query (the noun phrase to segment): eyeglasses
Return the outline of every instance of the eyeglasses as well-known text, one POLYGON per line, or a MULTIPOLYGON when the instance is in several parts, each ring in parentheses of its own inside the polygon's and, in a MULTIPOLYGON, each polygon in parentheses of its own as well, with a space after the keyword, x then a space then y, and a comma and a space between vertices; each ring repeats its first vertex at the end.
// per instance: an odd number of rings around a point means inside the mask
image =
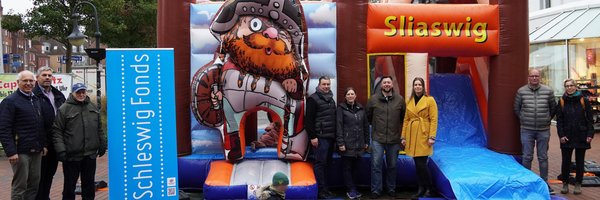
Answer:
POLYGON ((530 75, 527 77, 534 78, 538 78, 541 76, 537 75, 530 75))
POLYGON ((577 87, 574 85, 565 85, 565 88, 572 87, 577 87))

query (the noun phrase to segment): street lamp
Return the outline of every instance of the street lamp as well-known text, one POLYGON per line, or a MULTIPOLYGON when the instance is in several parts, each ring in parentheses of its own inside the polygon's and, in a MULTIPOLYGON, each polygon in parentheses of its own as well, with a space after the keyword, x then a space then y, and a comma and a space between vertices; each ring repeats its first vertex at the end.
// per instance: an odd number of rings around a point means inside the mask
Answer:
POLYGON ((82 46, 86 39, 88 37, 82 33, 79 29, 78 21, 79 17, 78 9, 81 5, 85 4, 89 5, 93 8, 95 24, 95 32, 94 34, 96 46, 95 48, 86 48, 85 50, 87 55, 95 60, 96 60, 96 67, 97 101, 97 105, 100 110, 101 108, 101 72, 99 64, 105 57, 105 49, 100 48, 100 40, 101 34, 99 30, 98 16, 96 7, 91 3, 86 1, 82 1, 75 5, 72 13, 73 23, 73 30, 71 34, 67 38, 73 46, 82 46))

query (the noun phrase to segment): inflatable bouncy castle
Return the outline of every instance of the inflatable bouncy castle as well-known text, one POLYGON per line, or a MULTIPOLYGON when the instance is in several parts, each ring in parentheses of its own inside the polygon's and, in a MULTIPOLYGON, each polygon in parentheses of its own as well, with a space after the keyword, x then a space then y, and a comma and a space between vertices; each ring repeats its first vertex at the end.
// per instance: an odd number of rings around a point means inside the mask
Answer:
MULTIPOLYGON (((230 0, 223 2, 184 0, 159 0, 158 47, 175 48, 175 73, 177 100, 177 134, 179 161, 179 187, 186 189, 202 189, 206 199, 234 199, 255 198, 253 192, 260 186, 269 184, 273 173, 282 172, 290 177, 290 187, 285 196, 289 199, 316 199, 317 187, 309 157, 308 139, 303 126, 305 96, 314 92, 318 77, 325 75, 332 78, 332 89, 338 100, 343 99, 340 88, 355 87, 359 102, 364 103, 378 87, 380 76, 394 76, 396 92, 404 96, 410 93, 410 81, 415 77, 426 77, 428 90, 438 103, 439 113, 437 140, 429 163, 434 183, 442 196, 451 199, 505 198, 510 199, 549 199, 547 184, 533 173, 520 165, 513 155, 520 155, 518 123, 512 111, 514 91, 526 82, 528 51, 527 1, 505 1, 449 0, 447 4, 412 4, 410 0, 370 2, 366 0, 345 1, 251 0, 230 0), (276 146, 252 150, 251 143, 262 136, 264 127, 272 122, 279 125, 276 146)), ((416 186, 416 176, 412 158, 398 154, 397 183, 401 186, 416 186)), ((335 155, 329 169, 329 183, 333 186, 342 186, 341 160, 335 155)), ((362 176, 357 176, 359 185, 369 186, 370 156, 367 152, 359 167, 362 176)))

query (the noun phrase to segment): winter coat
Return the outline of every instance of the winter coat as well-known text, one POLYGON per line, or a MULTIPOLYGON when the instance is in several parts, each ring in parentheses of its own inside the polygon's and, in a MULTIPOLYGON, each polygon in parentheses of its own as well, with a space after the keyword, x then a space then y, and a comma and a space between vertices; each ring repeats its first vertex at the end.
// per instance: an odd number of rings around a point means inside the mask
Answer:
POLYGON ((578 92, 574 95, 568 95, 565 93, 561 98, 563 99, 564 105, 558 105, 556 110, 557 112, 557 130, 559 138, 567 137, 568 141, 565 143, 560 143, 560 148, 575 148, 588 149, 592 146, 586 141, 587 137, 594 137, 593 117, 591 105, 588 100, 578 92), (580 103, 583 98, 585 107, 580 103))
POLYGON ((43 129, 43 116, 40 111, 41 107, 41 100, 34 95, 28 96, 18 89, 0 102, 0 140, 5 152, 8 157, 18 154, 34 153, 41 152, 47 144, 43 129))
POLYGON ((269 185, 268 186, 264 186, 258 189, 257 192, 257 198, 260 200, 284 200, 285 198, 285 194, 283 194, 283 195, 275 191, 276 190, 269 185))
POLYGON ((334 139, 336 132, 336 102, 334 101, 332 92, 324 94, 317 88, 316 92, 311 95, 307 99, 305 123, 305 127, 309 135, 309 139, 320 138, 325 138, 334 139))
POLYGON ((514 103, 514 111, 520 121, 520 127, 529 130, 548 130, 550 127, 551 120, 554 116, 554 110, 556 103, 553 90, 547 86, 541 85, 536 88, 531 88, 528 84, 518 89, 514 103))
POLYGON ((403 97, 392 92, 392 96, 385 98, 381 92, 378 92, 372 96, 367 105, 367 116, 368 120, 372 126, 372 131, 371 136, 373 140, 383 144, 400 144, 401 140, 402 123, 405 115, 405 103, 403 97))
POLYGON ((428 144, 428 138, 434 138, 435 140, 437 130, 438 120, 438 111, 435 99, 431 96, 423 95, 415 106, 415 99, 411 97, 407 105, 407 111, 404 119, 402 137, 406 140, 405 149, 406 155, 413 157, 428 156, 432 155, 433 151, 433 146, 428 144))
POLYGON ((49 98, 44 94, 40 86, 36 84, 32 92, 42 101, 41 106, 41 112, 43 116, 44 120, 44 135, 46 135, 47 146, 50 151, 54 149, 52 142, 52 128, 53 124, 56 114, 54 111, 56 109, 56 110, 66 101, 65 97, 62 92, 55 88, 56 87, 51 86, 51 92, 54 96, 54 100, 56 108, 54 108, 53 108, 49 98))
POLYGON ((100 118, 100 114, 96 106, 91 103, 88 96, 83 103, 76 101, 72 94, 71 94, 67 100, 59 109, 53 127, 53 137, 55 149, 57 153, 66 152, 67 161, 80 161, 85 157, 96 158, 99 150, 102 151, 106 150, 107 144, 106 136, 102 130, 100 118))
POLYGON ((346 103, 342 103, 338 105, 337 112, 337 128, 336 139, 338 147, 345 146, 345 151, 341 152, 341 156, 360 156, 364 149, 366 144, 369 144, 369 126, 363 106, 356 101, 354 105, 350 105, 346 103))

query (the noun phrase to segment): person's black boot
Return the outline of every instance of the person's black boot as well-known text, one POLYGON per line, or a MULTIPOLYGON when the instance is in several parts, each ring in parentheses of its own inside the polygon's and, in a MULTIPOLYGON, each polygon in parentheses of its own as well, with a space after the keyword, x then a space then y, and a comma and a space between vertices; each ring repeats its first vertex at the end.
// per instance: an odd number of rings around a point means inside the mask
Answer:
POLYGON ((426 186, 425 189, 425 191, 422 196, 419 197, 427 197, 425 198, 429 197, 432 197, 432 192, 430 187, 428 186, 426 186))
POLYGON ((419 197, 423 197, 422 196, 425 192, 425 188, 423 186, 419 186, 418 192, 412 196, 411 195, 411 199, 418 199, 419 197))

